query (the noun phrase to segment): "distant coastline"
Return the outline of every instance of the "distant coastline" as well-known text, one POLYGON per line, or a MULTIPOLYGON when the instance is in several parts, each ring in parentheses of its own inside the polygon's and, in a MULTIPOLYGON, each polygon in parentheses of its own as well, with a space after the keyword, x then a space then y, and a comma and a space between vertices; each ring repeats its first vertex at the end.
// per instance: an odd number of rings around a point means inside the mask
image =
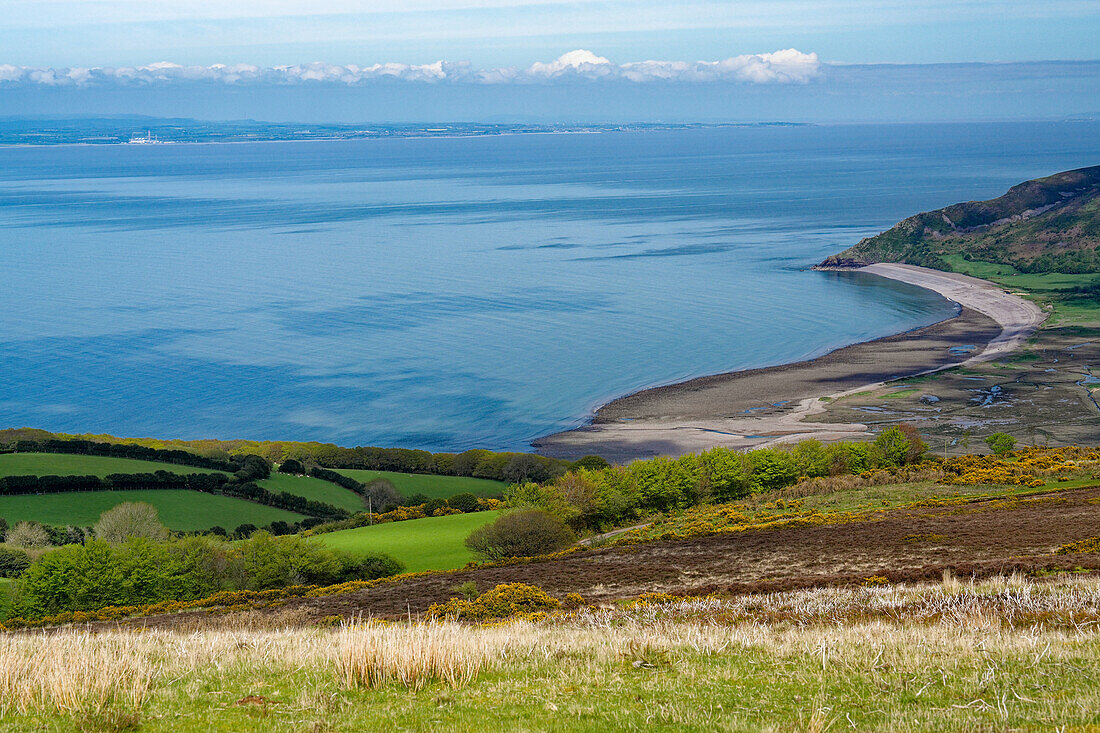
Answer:
POLYGON ((527 123, 319 124, 275 123, 251 120, 235 121, 209 121, 175 118, 135 117, 84 117, 50 118, 50 128, 44 129, 40 118, 0 117, 0 147, 42 147, 68 145, 128 145, 136 133, 155 134, 160 144, 214 144, 385 139, 448 139, 494 137, 519 135, 595 134, 623 132, 732 128, 805 127, 814 124, 783 121, 732 123, 527 123))

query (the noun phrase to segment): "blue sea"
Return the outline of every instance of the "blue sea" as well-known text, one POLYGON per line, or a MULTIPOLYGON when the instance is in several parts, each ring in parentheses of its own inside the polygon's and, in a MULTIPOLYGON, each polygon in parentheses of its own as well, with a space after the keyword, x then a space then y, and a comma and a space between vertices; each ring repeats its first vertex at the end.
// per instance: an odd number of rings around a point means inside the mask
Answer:
POLYGON ((0 148, 0 425, 133 436, 284 439, 457 450, 475 446, 523 450, 537 436, 580 424, 601 403, 633 390, 705 374, 784 363, 941 320, 954 309, 937 295, 877 278, 808 271, 809 266, 908 215, 962 200, 994 197, 1021 180, 1100 162, 1100 123, 761 127, 489 137, 144 146, 73 146, 0 148))

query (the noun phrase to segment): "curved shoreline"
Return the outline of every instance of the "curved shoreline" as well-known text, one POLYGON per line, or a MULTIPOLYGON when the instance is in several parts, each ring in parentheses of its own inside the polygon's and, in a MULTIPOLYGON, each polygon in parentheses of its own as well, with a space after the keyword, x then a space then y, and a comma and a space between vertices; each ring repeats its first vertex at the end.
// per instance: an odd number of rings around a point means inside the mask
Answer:
POLYGON ((751 448, 815 437, 826 441, 870 435, 866 425, 803 423, 802 418, 821 412, 829 400, 880 387, 883 383, 992 359, 1016 349, 1048 316, 1036 305, 988 281, 914 266, 884 263, 849 270, 901 281, 931 290, 960 306, 959 315, 924 328, 840 348, 814 360, 702 377, 670 385, 642 390, 609 402, 598 409, 589 425, 537 439, 533 444, 541 454, 572 459, 594 453, 618 462, 658 455, 677 455, 716 446, 751 448))

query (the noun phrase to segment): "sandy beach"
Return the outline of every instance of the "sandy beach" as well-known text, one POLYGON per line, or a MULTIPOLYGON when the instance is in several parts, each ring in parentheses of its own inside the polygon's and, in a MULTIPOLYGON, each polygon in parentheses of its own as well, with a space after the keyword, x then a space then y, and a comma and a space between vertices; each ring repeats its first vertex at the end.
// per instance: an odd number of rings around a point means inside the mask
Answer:
POLYGON ((832 440, 870 436, 868 426, 858 423, 813 423, 802 419, 822 411, 829 400, 881 386, 885 382, 953 367, 996 359, 1021 345, 1048 315, 1031 301, 1009 293, 996 284, 963 275, 898 264, 877 264, 859 269, 866 274, 889 278, 933 290, 961 306, 957 316, 928 327, 839 349, 821 357, 797 363, 703 377, 671 385, 644 390, 613 401, 597 410, 590 425, 538 439, 534 444, 541 454, 570 459, 596 453, 618 463, 658 455, 678 455, 718 446, 743 449, 813 438, 832 440))

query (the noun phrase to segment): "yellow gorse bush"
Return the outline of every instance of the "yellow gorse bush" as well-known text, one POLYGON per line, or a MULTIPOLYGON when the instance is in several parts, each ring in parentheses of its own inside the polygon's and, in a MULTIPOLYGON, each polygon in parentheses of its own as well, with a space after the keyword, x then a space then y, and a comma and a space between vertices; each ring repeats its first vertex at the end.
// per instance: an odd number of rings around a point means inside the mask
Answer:
MULTIPOLYGON (((541 588, 521 583, 501 584, 472 600, 453 598, 444 603, 433 604, 429 609, 427 615, 429 619, 447 618, 456 620, 477 621, 485 621, 519 617, 537 620, 544 618, 548 612, 560 609, 564 605, 561 600, 550 595, 541 588)), ((580 599, 579 594, 570 594, 570 600, 580 599)))
POLYGON ((941 483, 956 485, 997 484, 1039 487, 1046 483, 1041 476, 1057 476, 1066 472, 1082 470, 1100 464, 1100 449, 1077 446, 1066 446, 1056 448, 1030 447, 1000 455, 961 455, 945 459, 941 465, 946 474, 941 483))

